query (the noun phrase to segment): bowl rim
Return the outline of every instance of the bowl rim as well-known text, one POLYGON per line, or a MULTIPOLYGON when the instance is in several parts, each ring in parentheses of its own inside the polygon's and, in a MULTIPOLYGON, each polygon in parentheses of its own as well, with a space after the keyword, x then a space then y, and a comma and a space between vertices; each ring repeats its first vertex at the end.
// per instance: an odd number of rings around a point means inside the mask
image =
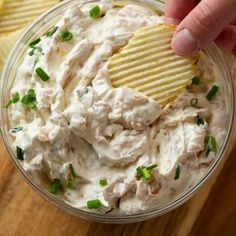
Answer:
MULTIPOLYGON (((1 115, 0 119, 1 133, 5 146, 11 159, 18 170, 22 175, 28 184, 44 198, 61 209, 76 216, 94 221, 106 223, 128 223, 142 221, 157 216, 159 216, 172 210, 186 202, 192 195, 204 185, 209 177, 214 173, 214 171, 224 157, 232 137, 235 120, 235 111, 236 107, 235 100, 235 90, 232 76, 224 55, 216 46, 212 45, 219 55, 223 64, 226 69, 226 75, 229 79, 230 87, 232 88, 230 100, 231 100, 232 112, 230 118, 225 140, 220 151, 211 165, 206 172, 193 187, 179 195, 172 201, 167 204, 138 213, 127 215, 129 214, 124 214, 108 215, 90 211, 86 211, 78 209, 66 203, 66 202, 51 194, 43 187, 36 183, 24 169, 17 159, 15 158, 15 154, 12 149, 7 137, 7 133, 6 126, 3 122, 4 118, 2 106, 1 109, 1 115)), ((97 3, 101 1, 97 0, 69 0, 60 3, 53 7, 37 18, 23 31, 10 52, 2 71, 0 83, 0 88, 3 92, 4 78, 5 78, 11 62, 12 58, 16 57, 15 52, 24 39, 31 30, 32 32, 36 25, 56 11, 71 4, 80 4, 97 3)), ((131 2, 140 3, 141 1, 130 0, 124 2, 131 2)), ((1 104, 4 100, 4 93, 1 93, 1 104)), ((155 0, 143 0, 144 3, 149 3, 155 0)), ((120 2, 119 0, 115 0, 111 2, 120 2)), ((160 4, 165 4, 160 0, 159 0, 160 4)))

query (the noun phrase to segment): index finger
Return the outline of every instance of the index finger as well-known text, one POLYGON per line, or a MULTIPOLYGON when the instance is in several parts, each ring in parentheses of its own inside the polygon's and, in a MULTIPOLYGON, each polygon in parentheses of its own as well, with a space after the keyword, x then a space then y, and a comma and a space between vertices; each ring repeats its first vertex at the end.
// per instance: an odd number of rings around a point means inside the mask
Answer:
POLYGON ((169 23, 177 24, 186 17, 191 10, 198 4, 199 0, 166 0, 165 19, 166 22, 169 23))

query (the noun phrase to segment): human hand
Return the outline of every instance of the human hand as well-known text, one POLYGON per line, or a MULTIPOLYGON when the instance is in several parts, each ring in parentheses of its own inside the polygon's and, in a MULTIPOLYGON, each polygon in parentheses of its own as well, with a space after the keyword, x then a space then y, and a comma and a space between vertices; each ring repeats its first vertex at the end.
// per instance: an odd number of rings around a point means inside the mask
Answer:
POLYGON ((195 0, 166 0, 165 20, 167 23, 178 24, 177 28, 172 41, 172 49, 179 55, 189 55, 205 47, 214 40, 218 46, 225 50, 231 51, 236 56, 236 0, 201 0, 203 1, 195 0))

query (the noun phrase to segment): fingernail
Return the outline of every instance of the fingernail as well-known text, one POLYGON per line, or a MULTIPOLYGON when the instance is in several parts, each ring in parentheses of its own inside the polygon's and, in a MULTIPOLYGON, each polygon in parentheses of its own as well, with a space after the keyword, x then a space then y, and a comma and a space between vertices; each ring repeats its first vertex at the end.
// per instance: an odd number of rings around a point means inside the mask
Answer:
POLYGON ((196 51, 198 48, 198 43, 197 41, 192 34, 188 29, 185 28, 176 33, 172 41, 172 47, 176 54, 183 56, 189 55, 196 51))

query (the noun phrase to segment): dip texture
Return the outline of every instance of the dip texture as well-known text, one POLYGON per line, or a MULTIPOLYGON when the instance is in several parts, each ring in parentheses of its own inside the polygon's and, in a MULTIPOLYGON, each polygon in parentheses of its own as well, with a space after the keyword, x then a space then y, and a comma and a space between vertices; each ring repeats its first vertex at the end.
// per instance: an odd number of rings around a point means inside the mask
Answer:
POLYGON ((162 22, 162 18, 149 8, 136 5, 115 6, 111 3, 99 3, 100 14, 91 17, 89 12, 95 5, 80 8, 76 7, 69 9, 51 31, 32 44, 18 70, 11 92, 11 96, 18 94, 19 98, 10 104, 8 109, 13 145, 24 169, 40 184, 45 174, 52 183, 56 178, 60 183, 59 191, 51 191, 71 205, 80 209, 98 211, 106 213, 110 211, 131 214, 165 204, 194 185, 204 173, 214 159, 224 137, 224 115, 225 103, 223 93, 217 77, 217 69, 212 65, 207 65, 203 54, 199 63, 200 82, 191 86, 175 100, 162 109, 156 101, 140 93, 128 88, 115 88, 111 87, 107 65, 109 58, 127 43, 137 29, 145 26, 162 22), (210 100, 205 97, 215 83, 220 89, 210 100))

